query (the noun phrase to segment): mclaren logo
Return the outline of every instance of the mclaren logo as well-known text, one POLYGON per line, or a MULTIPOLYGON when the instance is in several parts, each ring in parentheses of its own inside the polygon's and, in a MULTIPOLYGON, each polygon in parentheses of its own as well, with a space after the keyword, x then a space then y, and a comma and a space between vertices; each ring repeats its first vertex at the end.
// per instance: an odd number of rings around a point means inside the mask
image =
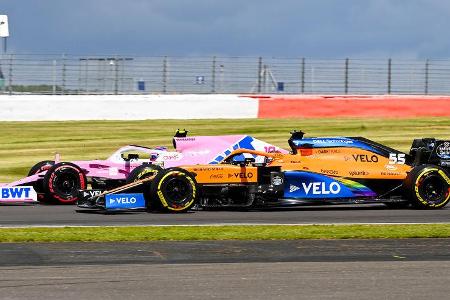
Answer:
POLYGON ((296 186, 291 184, 289 188, 289 192, 291 193, 296 191, 300 189, 300 188, 296 186))

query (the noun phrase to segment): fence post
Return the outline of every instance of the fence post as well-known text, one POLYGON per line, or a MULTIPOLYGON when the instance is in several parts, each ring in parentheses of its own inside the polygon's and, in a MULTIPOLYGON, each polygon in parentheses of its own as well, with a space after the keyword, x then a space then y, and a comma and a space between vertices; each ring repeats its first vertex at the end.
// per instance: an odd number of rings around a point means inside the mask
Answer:
POLYGON ((345 83, 344 90, 345 94, 348 94, 349 82, 349 58, 346 58, 345 61, 345 83))
POLYGON ((427 59, 425 65, 425 87, 424 91, 425 95, 428 95, 429 76, 429 59, 427 59))
POLYGON ((211 88, 211 93, 216 93, 216 56, 213 56, 212 65, 212 71, 211 88))
POLYGON ((65 94, 66 80, 66 61, 65 54, 63 54, 62 57, 62 89, 61 94, 63 95, 65 94))
POLYGON ((8 83, 8 89, 9 95, 12 95, 12 90, 13 72, 13 54, 10 54, 9 65, 9 73, 8 78, 9 76, 8 83))
POLYGON ((263 74, 262 57, 259 57, 258 60, 258 69, 257 86, 257 92, 260 93, 261 93, 262 87, 262 76, 263 74))
POLYGON ((115 71, 114 78, 114 94, 117 95, 118 95, 119 89, 119 83, 118 85, 119 77, 118 79, 119 72, 119 68, 118 63, 119 65, 119 60, 117 56, 115 58, 114 73, 115 71))
POLYGON ((305 88, 305 58, 302 58, 301 67, 301 93, 304 94, 305 88))
POLYGON ((264 64, 263 68, 262 85, 264 94, 265 93, 267 93, 267 80, 268 70, 268 66, 264 64))
POLYGON ((391 74, 392 70, 392 60, 390 57, 388 60, 388 70, 387 87, 387 94, 391 94, 391 80, 392 72, 391 74))
POLYGON ((56 69, 57 61, 55 60, 53 60, 53 64, 52 77, 53 81, 52 86, 52 94, 55 95, 56 93, 56 69))
POLYGON ((167 56, 165 56, 163 60, 162 80, 163 87, 163 91, 162 91, 164 94, 167 93, 167 56))

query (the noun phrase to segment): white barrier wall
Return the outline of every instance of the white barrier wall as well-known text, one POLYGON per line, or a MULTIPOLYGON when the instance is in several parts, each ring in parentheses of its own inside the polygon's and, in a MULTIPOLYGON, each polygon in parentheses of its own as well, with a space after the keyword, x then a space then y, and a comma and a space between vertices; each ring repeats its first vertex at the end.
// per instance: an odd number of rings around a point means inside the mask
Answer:
POLYGON ((134 120, 157 119, 203 119, 226 118, 257 118, 258 110, 258 100, 234 95, 54 95, 0 95, 0 121, 43 121, 76 120, 134 120))

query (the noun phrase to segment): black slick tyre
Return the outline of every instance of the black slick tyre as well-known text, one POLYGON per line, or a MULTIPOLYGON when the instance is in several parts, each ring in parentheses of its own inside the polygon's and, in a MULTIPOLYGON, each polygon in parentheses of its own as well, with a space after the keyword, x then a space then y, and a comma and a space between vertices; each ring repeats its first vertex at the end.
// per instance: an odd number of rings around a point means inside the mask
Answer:
POLYGON ((74 204, 78 199, 78 190, 87 188, 87 180, 84 173, 77 165, 66 162, 62 162, 56 164, 50 168, 44 176, 43 183, 46 199, 54 203, 63 204, 74 204))
MULTIPOLYGON (((149 164, 145 164, 140 166, 139 166, 132 170, 128 176, 126 180, 126 184, 129 184, 133 182, 157 175, 161 170, 163 170, 160 166, 149 164)), ((132 193, 137 192, 135 193, 141 192, 145 189, 149 190, 150 188, 150 182, 145 182, 140 186, 133 188, 130 189, 126 192, 132 193)))
POLYGON ((149 205, 170 212, 184 212, 190 209, 195 203, 198 192, 197 184, 193 176, 188 172, 180 168, 169 168, 158 173, 151 184, 149 193, 150 199, 149 205))
POLYGON ((441 167, 433 165, 421 165, 412 169, 405 180, 404 185, 405 192, 413 207, 420 209, 436 209, 444 207, 450 200, 450 179, 445 171, 441 167))
POLYGON ((145 164, 135 168, 135 169, 131 171, 126 180, 127 184, 155 175, 160 171, 163 169, 159 166, 150 164, 145 164))
POLYGON ((51 168, 55 163, 54 161, 46 160, 47 161, 42 161, 37 163, 33 166, 30 169, 27 176, 31 176, 42 172, 47 170, 51 168))

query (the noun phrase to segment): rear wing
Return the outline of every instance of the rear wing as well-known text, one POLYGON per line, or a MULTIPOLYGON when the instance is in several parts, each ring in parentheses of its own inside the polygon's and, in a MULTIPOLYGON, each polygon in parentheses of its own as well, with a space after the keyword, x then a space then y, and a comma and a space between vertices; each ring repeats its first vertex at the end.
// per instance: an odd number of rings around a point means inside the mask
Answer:
POLYGON ((188 130, 184 129, 183 130, 177 129, 177 130, 174 136, 172 141, 173 147, 175 150, 176 148, 176 138, 183 138, 187 136, 188 132, 188 130))
POLYGON ((416 165, 420 164, 427 163, 438 165, 445 167, 450 167, 450 140, 437 140, 434 138, 423 138, 421 139, 415 139, 412 144, 410 151, 410 155, 414 157, 414 164, 416 165))
POLYGON ((303 139, 303 137, 305 133, 302 131, 300 131, 294 130, 290 132, 291 136, 288 140, 288 143, 291 149, 293 154, 297 154, 298 150, 296 145, 295 145, 294 141, 303 139))

